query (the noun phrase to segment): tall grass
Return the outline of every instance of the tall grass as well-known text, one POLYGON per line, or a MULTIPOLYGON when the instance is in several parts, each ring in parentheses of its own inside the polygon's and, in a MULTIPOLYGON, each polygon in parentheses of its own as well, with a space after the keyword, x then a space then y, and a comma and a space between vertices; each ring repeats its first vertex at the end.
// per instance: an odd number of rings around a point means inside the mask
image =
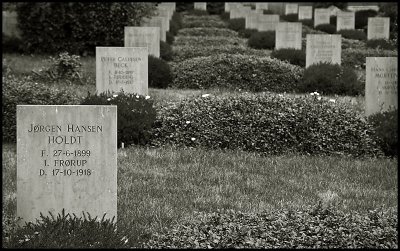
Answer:
MULTIPOLYGON (((335 203, 341 210, 362 212, 380 207, 397 209, 397 159, 355 159, 342 157, 302 156, 284 156, 262 157, 256 154, 238 151, 211 150, 183 148, 177 149, 168 147, 155 149, 151 148, 132 147, 118 150, 118 225, 131 233, 130 240, 134 243, 145 240, 153 231, 160 231, 197 211, 214 211, 221 208, 238 210, 251 213, 280 209, 299 208, 317 204, 319 200, 326 203, 335 203)), ((16 191, 16 154, 14 145, 3 145, 3 200, 3 211, 10 217, 15 216, 15 198, 8 196, 16 191)))

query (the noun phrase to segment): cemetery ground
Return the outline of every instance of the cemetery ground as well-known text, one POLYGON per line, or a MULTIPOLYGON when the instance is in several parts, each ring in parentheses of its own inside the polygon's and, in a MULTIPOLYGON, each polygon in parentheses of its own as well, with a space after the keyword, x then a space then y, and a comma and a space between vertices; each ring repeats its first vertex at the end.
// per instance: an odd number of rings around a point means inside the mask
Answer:
MULTIPOLYGON (((397 248, 398 178, 398 158, 379 155, 369 154, 369 138, 364 141, 366 135, 358 132, 365 121, 357 119, 365 114, 365 97, 361 95, 318 95, 314 93, 262 92, 213 86, 209 88, 199 89, 173 86, 167 89, 149 88, 148 94, 157 113, 161 113, 164 124, 176 118, 176 141, 171 138, 172 145, 144 146, 126 144, 124 149, 118 147, 117 214, 118 234, 112 233, 103 237, 101 232, 94 233, 94 228, 71 229, 67 238, 82 239, 81 245, 85 246, 85 238, 102 242, 91 241, 92 247, 107 248, 124 247, 154 248, 179 247, 224 248, 228 247, 271 248, 281 247, 298 248, 306 247, 351 248, 397 248), (250 134, 243 134, 245 139, 257 143, 264 140, 270 145, 264 149, 277 149, 278 154, 232 149, 227 149, 230 144, 244 148, 240 141, 226 134, 228 147, 217 141, 205 146, 196 143, 205 138, 214 136, 212 130, 226 132, 224 128, 237 126, 223 123, 226 115, 235 116, 233 104, 238 105, 240 114, 247 119, 250 134), (315 154, 305 147, 299 152, 285 150, 291 146, 283 139, 289 139, 290 129, 303 134, 298 137, 316 150, 315 154), (276 109, 276 114, 265 108, 269 121, 255 112, 256 108, 264 109, 251 102, 267 100, 269 96, 278 98, 270 102, 276 109), (296 123, 281 135, 280 128, 287 129, 281 121, 292 122, 285 117, 293 117, 296 123), (264 134, 272 126, 279 144, 269 140, 264 134), (209 119, 211 124, 203 123, 212 112, 202 110, 202 105, 209 105, 217 115, 209 119), (197 122, 200 126, 199 132, 184 127, 197 122), (247 106, 229 103, 229 99, 249 102, 247 106), (343 152, 334 152, 333 144, 343 145, 343 152), (170 110, 179 115, 164 112, 169 105, 181 105, 170 110), (356 132, 354 139, 352 133, 340 135, 340 131, 356 132), (309 112, 307 108, 321 116, 321 120, 309 112), (313 127, 321 122, 329 125, 313 127), (256 124, 259 119, 268 125, 256 124), (102 238, 114 237, 105 243, 102 238), (306 133, 313 129, 316 136, 306 133), (194 117, 187 121, 188 114, 194 117), (198 133, 195 138, 189 133, 198 133), (352 151, 360 154, 351 155, 352 151), (296 104, 295 99, 302 100, 296 104)), ((248 54, 251 62, 272 52, 268 49, 252 50, 238 40, 238 33, 227 29, 228 23, 216 15, 193 15, 183 13, 183 22, 186 26, 175 38, 175 55, 190 64, 196 61, 195 57, 206 56, 201 60, 208 60, 210 51, 215 50, 212 54, 224 54, 228 61, 236 58, 226 56, 233 51, 237 54, 248 54), (202 27, 211 23, 231 37, 215 36, 215 27, 202 27), (200 42, 193 47, 193 37, 197 31, 207 34, 195 39, 200 42), (221 43, 218 39, 235 45, 214 46, 207 43, 221 43)), ((37 229, 31 229, 35 236, 23 235, 15 236, 16 224, 17 153, 15 143, 2 143, 3 191, 3 243, 9 246, 24 246, 39 239, 45 232, 54 238, 53 247, 62 243, 68 247, 64 233, 58 236, 51 233, 59 233, 59 225, 48 223, 37 229)), ((80 81, 64 79, 42 82, 53 91, 65 90, 77 97, 76 105, 89 94, 96 92, 96 60, 94 56, 81 57, 82 68, 80 81)), ((32 88, 36 80, 36 72, 48 66, 47 55, 25 55, 3 52, 3 76, 5 61, 15 79, 28 78, 32 88)), ((176 68, 182 83, 192 78, 199 81, 206 78, 207 71, 197 76, 178 62, 169 62, 185 69, 176 68)), ((289 77, 297 68, 277 60, 272 62, 285 69, 289 77)), ((346 49, 361 48, 358 42, 347 42, 346 49)), ((365 69, 357 68, 358 78, 365 82, 365 69)), ((249 86, 254 82, 240 76, 236 82, 245 81, 249 86)), ((233 74, 230 70, 218 76, 223 83, 225 75, 233 74)), ((168 127, 159 131, 167 139, 168 127)), ((225 141, 224 135, 217 140, 225 141)))

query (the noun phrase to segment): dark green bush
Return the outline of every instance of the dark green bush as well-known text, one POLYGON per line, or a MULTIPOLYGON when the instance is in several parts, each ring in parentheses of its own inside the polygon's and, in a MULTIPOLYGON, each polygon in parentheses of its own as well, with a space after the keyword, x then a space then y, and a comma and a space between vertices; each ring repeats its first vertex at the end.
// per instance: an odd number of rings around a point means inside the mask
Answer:
POLYGON ((173 78, 172 73, 170 67, 167 62, 161 59, 149 55, 148 60, 148 79, 149 87, 156 88, 167 88, 172 82, 173 78))
POLYGON ((348 67, 344 67, 337 64, 323 63, 319 63, 314 65, 309 66, 304 72, 302 80, 298 86, 298 90, 301 92, 312 92, 316 91, 328 95, 333 94, 354 96, 355 95, 363 94, 364 88, 364 84, 359 82, 357 76, 356 72, 352 69, 348 67))
POLYGON ((165 232, 153 234, 148 242, 144 243, 143 247, 148 249, 161 248, 223 249, 227 248, 252 249, 295 249, 299 248, 304 249, 379 249, 383 248, 398 249, 397 238, 397 213, 392 211, 376 210, 363 213, 356 212, 348 214, 332 206, 325 207, 307 207, 303 210, 278 210, 254 214, 226 209, 215 212, 197 212, 192 218, 176 224, 165 232))
POLYGON ((381 113, 377 113, 368 117, 368 121, 373 125, 375 134, 377 138, 377 141, 385 155, 390 156, 394 156, 398 157, 398 109, 381 113))
POLYGON ((326 154, 330 155, 343 154, 357 156, 383 155, 374 139, 371 125, 348 104, 330 102, 324 98, 318 100, 316 96, 307 95, 294 97, 280 94, 262 93, 256 95, 247 93, 237 95, 200 97, 195 99, 187 99, 168 107, 161 109, 153 128, 151 144, 156 146, 167 145, 198 147, 213 149, 219 148, 240 150, 270 154, 326 154))
POLYGON ((252 34, 248 40, 248 46, 255 49, 274 49, 275 47, 275 31, 262 31, 260 32, 256 32, 252 34))
POLYGON ((333 34, 336 33, 336 26, 329 24, 320 24, 315 27, 316 30, 319 30, 325 32, 329 34, 333 34))
POLYGON ((250 38, 252 34, 258 32, 257 29, 241 29, 243 30, 239 30, 238 35, 241 37, 246 38, 250 38))
POLYGON ((293 14, 293 13, 291 14, 283 15, 280 17, 282 21, 293 22, 297 22, 298 20, 298 14, 293 14))
POLYGON ((233 37, 237 37, 238 33, 230 29, 225 28, 205 27, 198 27, 194 28, 187 28, 181 29, 178 33, 179 36, 218 36, 233 37))
POLYGON ((367 36, 364 31, 360 30, 341 30, 337 32, 337 34, 341 34, 343 38, 359 40, 366 40, 367 38, 367 36))
POLYGON ((172 45, 175 39, 173 34, 168 31, 166 33, 166 42, 171 45, 172 45))
POLYGON ((67 51, 73 54, 78 54, 87 53, 94 55, 96 46, 123 46, 124 32, 124 26, 137 26, 142 18, 150 16, 155 9, 154 3, 146 3, 132 2, 128 3, 108 2, 92 2, 88 3, 78 2, 23 2, 17 4, 18 22, 18 26, 21 31, 23 46, 26 52, 41 53, 57 53, 60 51, 67 51))
POLYGON ((73 105, 79 103, 79 98, 73 93, 69 91, 56 89, 43 84, 34 82, 30 77, 18 79, 11 75, 4 75, 3 71, 3 93, 2 97, 3 101, 3 108, 2 112, 3 118, 2 124, 3 136, 3 141, 10 142, 16 142, 16 105, 73 105))
POLYGON ((193 9, 191 10, 189 10, 187 14, 190 15, 194 15, 198 16, 209 15, 208 11, 207 10, 193 9))
POLYGON ((113 219, 103 219, 91 218, 89 214, 79 218, 75 215, 65 214, 64 210, 55 217, 50 213, 50 216, 40 216, 36 223, 29 223, 17 229, 7 242, 2 244, 7 248, 22 248, 26 249, 39 248, 100 248, 127 248, 128 239, 120 229, 117 230, 117 226, 113 219))
POLYGON ((228 28, 230 29, 238 32, 239 31, 245 29, 245 18, 234 18, 229 20, 228 28))
POLYGON ((176 23, 172 20, 170 20, 169 25, 169 33, 171 33, 171 35, 176 36, 178 32, 179 28, 178 24, 176 23))
POLYGON ((337 25, 337 17, 335 16, 330 16, 330 24, 336 27, 337 25))
POLYGON ((178 12, 182 12, 194 9, 194 3, 192 2, 176 2, 176 11, 178 12))
POLYGON ((166 61, 171 61, 173 57, 172 47, 167 43, 163 41, 160 41, 160 58, 166 61))
POLYGON ((224 12, 224 2, 207 2, 207 10, 209 14, 214 15, 218 15, 224 12))
POLYGON ((150 136, 149 131, 155 119, 156 113, 155 109, 153 107, 153 102, 146 97, 139 95, 120 92, 120 93, 111 95, 110 93, 103 93, 91 95, 89 92, 88 95, 81 103, 81 105, 117 105, 117 137, 118 146, 119 148, 123 142, 126 146, 131 144, 144 145, 148 142, 150 136))
POLYGON ((176 12, 174 12, 171 18, 171 22, 172 20, 177 26, 178 30, 182 28, 183 26, 182 19, 182 15, 180 13, 176 12))
POLYGON ((275 14, 272 10, 263 10, 263 14, 266 15, 275 14))
POLYGON ((224 88, 236 90, 251 91, 257 92, 262 91, 284 92, 294 90, 298 81, 300 80, 302 72, 301 68, 281 61, 276 59, 251 55, 219 54, 206 57, 197 57, 172 64, 172 70, 175 76, 173 84, 173 87, 178 88, 209 89, 207 88, 224 88))
POLYGON ((355 29, 364 29, 367 27, 368 23, 368 18, 377 16, 377 11, 369 9, 370 10, 364 10, 356 11, 355 14, 355 29))
POLYGON ((273 58, 276 58, 283 61, 288 61, 289 63, 303 67, 305 67, 305 64, 306 54, 304 50, 299 50, 291 48, 289 49, 285 49, 273 50, 271 54, 272 59, 273 58))
POLYGON ((225 12, 225 11, 221 13, 220 16, 222 20, 227 21, 230 19, 230 13, 229 12, 225 12))
POLYGON ((397 50, 390 51, 392 50, 371 49, 363 49, 355 48, 357 49, 349 48, 348 49, 344 49, 343 48, 341 58, 342 56, 342 66, 347 67, 349 67, 357 69, 365 69, 366 59, 366 57, 396 57, 399 55, 398 54, 397 50))
POLYGON ((314 23, 313 24, 313 19, 302 19, 304 20, 299 20, 299 22, 300 22, 304 25, 309 27, 313 27, 314 23))
POLYGON ((398 3, 396 2, 380 2, 379 5, 379 12, 383 13, 382 14, 381 16, 388 17, 390 18, 390 39, 397 39, 398 37, 398 3))
POLYGON ((20 39, 16 37, 12 37, 8 36, 3 33, 2 36, 2 49, 3 53, 22 53, 24 52, 21 39, 20 39))
POLYGON ((393 44, 389 42, 391 41, 384 39, 371 39, 366 41, 366 46, 370 48, 376 48, 389 50, 393 50, 398 49, 396 48, 398 47, 393 44))

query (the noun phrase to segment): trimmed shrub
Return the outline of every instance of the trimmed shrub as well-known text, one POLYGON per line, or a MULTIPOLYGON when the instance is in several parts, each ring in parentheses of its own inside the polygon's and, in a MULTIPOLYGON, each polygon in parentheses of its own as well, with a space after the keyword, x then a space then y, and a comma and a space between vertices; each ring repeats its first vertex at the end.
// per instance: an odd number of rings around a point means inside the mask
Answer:
POLYGON ((271 56, 271 58, 276 58, 280 60, 290 62, 288 63, 293 64, 301 67, 305 67, 306 54, 305 50, 299 50, 291 48, 287 49, 281 49, 272 51, 271 56))
POLYGON ((166 61, 171 61, 173 58, 173 54, 172 47, 167 43, 163 41, 160 41, 160 58, 166 61))
POLYGON ((269 56, 270 51, 264 50, 259 50, 250 48, 244 45, 225 44, 214 46, 210 46, 206 47, 202 46, 198 46, 195 44, 190 45, 180 46, 173 46, 173 60, 176 62, 180 62, 184 60, 193 58, 198 57, 202 57, 213 56, 219 54, 234 54, 249 55, 247 56, 253 55, 263 57, 269 56))
POLYGON ((298 20, 298 14, 286 14, 288 15, 283 15, 279 18, 281 18, 281 21, 293 22, 297 22, 298 20))
POLYGON ((348 49, 344 49, 343 48, 341 57, 342 63, 341 61, 342 66, 347 67, 349 67, 357 69, 365 69, 366 65, 366 57, 395 57, 399 56, 397 50, 390 51, 390 50, 368 49, 354 49, 350 48, 348 49))
POLYGON ((209 14, 214 15, 212 14, 218 15, 224 12, 224 2, 207 2, 207 10, 209 14))
POLYGON ((243 45, 243 47, 246 43, 246 40, 238 37, 213 36, 205 36, 201 37, 197 36, 178 36, 177 39, 174 44, 174 47, 179 46, 189 46, 194 45, 200 47, 218 46, 225 45, 243 45))
POLYGON ((218 36, 233 37, 237 37, 238 33, 232 30, 224 28, 204 27, 200 27, 196 28, 184 28, 180 30, 179 29, 178 36, 218 36))
POLYGON ((123 143, 127 146, 131 144, 144 145, 148 142, 150 135, 149 131, 156 117, 156 112, 153 106, 153 101, 140 95, 121 92, 120 93, 111 95, 110 93, 103 93, 91 95, 89 92, 88 95, 81 103, 81 105, 117 105, 117 136, 118 148, 123 143))
POLYGON ((275 47, 275 31, 263 31, 261 32, 256 32, 252 34, 248 40, 248 46, 255 49, 274 49, 275 47))
POLYGON ((374 132, 378 143, 386 156, 394 156, 398 157, 398 110, 396 109, 394 110, 381 113, 377 113, 368 117, 368 121, 372 124, 374 128, 374 132))
POLYGON ((370 10, 364 10, 356 11, 355 14, 355 29, 364 29, 367 27, 368 23, 368 18, 377 16, 377 11, 369 9, 370 10))
POLYGON ((178 12, 182 12, 187 11, 193 9, 194 9, 194 3, 192 2, 176 2, 176 11, 178 12))
POLYGON ((392 44, 389 40, 383 39, 371 39, 366 41, 366 46, 370 48, 384 49, 389 50, 393 50, 397 49, 397 45, 392 44))
POLYGON ((349 39, 342 37, 342 49, 347 49, 352 48, 363 49, 367 50, 366 44, 365 41, 357 40, 353 39, 349 39))
POLYGON ((8 36, 3 33, 2 36, 2 47, 3 53, 23 53, 24 49, 23 51, 22 43, 21 39, 20 39, 16 37, 12 37, 8 36))
POLYGON ((150 55, 149 54, 148 61, 148 81, 149 87, 156 88, 166 88, 171 84, 173 79, 172 74, 170 67, 167 62, 163 60, 150 55))
POLYGON ((195 20, 185 20, 183 26, 185 28, 204 27, 227 28, 227 23, 221 20, 205 19, 197 19, 195 20))
POLYGON ((168 31, 166 33, 166 42, 171 45, 172 45, 175 39, 173 34, 168 31))
POLYGON ((333 34, 336 33, 336 26, 329 24, 320 24, 315 27, 315 29, 325 32, 329 34, 333 34))
POLYGON ((124 32, 124 26, 138 26, 142 17, 148 17, 153 14, 155 7, 153 3, 146 3, 132 2, 128 3, 108 2, 92 2, 88 3, 78 2, 23 2, 17 4, 18 22, 18 26, 21 31, 21 41, 26 52, 33 53, 57 53, 60 51, 66 51, 70 53, 80 55, 84 53, 95 55, 95 46, 123 46, 124 32))
POLYGON ((225 21, 228 21, 230 18, 230 13, 229 12, 225 12, 224 10, 224 12, 220 14, 221 19, 225 21))
POLYGON ((180 222, 163 232, 153 234, 148 242, 143 243, 143 248, 149 249, 158 248, 164 248, 223 249, 227 248, 252 249, 279 249, 283 248, 292 249, 300 248, 307 249, 346 249, 351 248, 366 249, 378 249, 382 248, 397 249, 397 228, 398 222, 396 212, 382 209, 360 213, 358 212, 346 213, 333 206, 325 207, 314 206, 303 209, 266 211, 261 213, 245 213, 228 209, 218 210, 214 212, 196 212, 195 215, 180 222))
POLYGON ((191 9, 192 10, 188 10, 187 13, 187 14, 191 15, 200 16, 209 15, 208 11, 207 10, 191 9))
POLYGON ((245 18, 232 18, 234 19, 230 19, 228 24, 228 28, 230 29, 238 32, 239 31, 245 29, 245 18))
POLYGON ((116 223, 114 223, 114 218, 110 220, 103 217, 103 219, 91 218, 89 212, 87 215, 83 214, 84 218, 78 218, 75 214, 73 217, 69 214, 65 214, 64 210, 55 217, 50 213, 50 216, 44 216, 41 214, 39 219, 34 223, 27 223, 25 226, 17 228, 16 231, 5 244, 4 247, 11 248, 92 248, 118 248, 127 247, 128 238, 121 231, 117 231, 116 223))
POLYGON ((303 25, 301 26, 305 27, 303 26, 313 27, 314 23, 313 19, 302 19, 304 20, 299 20, 299 23, 300 21, 303 25))
POLYGON ((2 95, 3 103, 3 120, 2 124, 3 136, 3 141, 16 143, 16 105, 73 105, 79 103, 79 98, 73 93, 69 91, 56 89, 43 84, 34 82, 30 77, 18 79, 11 75, 5 75, 3 71, 3 97, 2 95))
POLYGON ((171 35, 176 36, 178 32, 179 28, 178 24, 176 23, 172 20, 170 20, 169 25, 169 33, 171 33, 171 35))
POLYGON ((250 38, 252 34, 258 32, 257 29, 243 29, 239 31, 238 34, 241 37, 246 38, 250 38))
POLYGON ((319 63, 314 65, 309 66, 304 72, 303 78, 298 87, 299 92, 312 92, 316 91, 324 94, 325 95, 335 94, 342 95, 348 95, 352 96, 362 94, 364 90, 364 84, 358 81, 357 75, 353 69, 347 67, 343 67, 337 64, 323 63, 319 63))
POLYGON ((363 156, 382 156, 382 153, 374 139, 371 125, 348 104, 330 102, 324 98, 318 100, 316 96, 288 96, 280 94, 262 93, 256 95, 248 93, 236 95, 219 97, 215 96, 202 97, 183 100, 161 109, 153 128, 151 144, 157 146, 167 145, 195 147, 200 147, 208 149, 221 149, 241 150, 266 154, 313 154, 363 156))
POLYGON ((301 77, 302 72, 301 68, 281 61, 276 59, 272 59, 268 57, 264 57, 243 55, 217 54, 209 57, 199 57, 172 64, 172 70, 175 76, 174 80, 173 87, 178 88, 209 89, 207 88, 225 88, 237 90, 252 91, 270 91, 277 92, 292 91, 301 77))
POLYGON ((263 10, 263 14, 265 15, 272 14, 276 14, 271 10, 263 10))
POLYGON ((175 11, 172 16, 171 18, 171 22, 172 21, 177 25, 178 29, 178 30, 182 28, 183 28, 182 17, 183 16, 179 13, 175 11))
POLYGON ((337 34, 341 34, 343 38, 359 40, 363 40, 362 41, 367 39, 367 36, 364 31, 360 30, 341 30, 337 32, 337 34))

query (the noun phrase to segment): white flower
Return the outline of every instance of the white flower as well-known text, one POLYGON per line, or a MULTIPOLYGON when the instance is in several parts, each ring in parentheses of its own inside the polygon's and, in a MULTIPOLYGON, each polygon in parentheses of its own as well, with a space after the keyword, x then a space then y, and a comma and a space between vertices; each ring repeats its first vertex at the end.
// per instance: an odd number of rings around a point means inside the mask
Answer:
POLYGON ((283 95, 282 94, 278 94, 279 97, 283 97, 283 95))
POLYGON ((190 121, 186 121, 186 124, 190 124, 191 122, 190 121))
POLYGON ((309 94, 313 96, 314 94, 315 93, 311 93, 309 94))
POLYGON ((197 139, 193 137, 192 136, 191 140, 194 141, 197 139))
POLYGON ((116 94, 113 95, 114 98, 119 96, 116 94))
POLYGON ((111 98, 108 98, 107 101, 111 101, 111 98))
POLYGON ((145 96, 146 101, 148 99, 150 99, 150 96, 145 96))
POLYGON ((334 99, 329 99, 329 102, 331 102, 335 103, 337 101, 334 99))
POLYGON ((136 95, 136 98, 139 98, 139 95, 136 95))
POLYGON ((321 97, 317 97, 318 100, 321 100, 321 97))
POLYGON ((321 95, 317 92, 314 92, 315 95, 321 95))
POLYGON ((203 94, 202 97, 206 97, 210 96, 210 94, 203 94))

